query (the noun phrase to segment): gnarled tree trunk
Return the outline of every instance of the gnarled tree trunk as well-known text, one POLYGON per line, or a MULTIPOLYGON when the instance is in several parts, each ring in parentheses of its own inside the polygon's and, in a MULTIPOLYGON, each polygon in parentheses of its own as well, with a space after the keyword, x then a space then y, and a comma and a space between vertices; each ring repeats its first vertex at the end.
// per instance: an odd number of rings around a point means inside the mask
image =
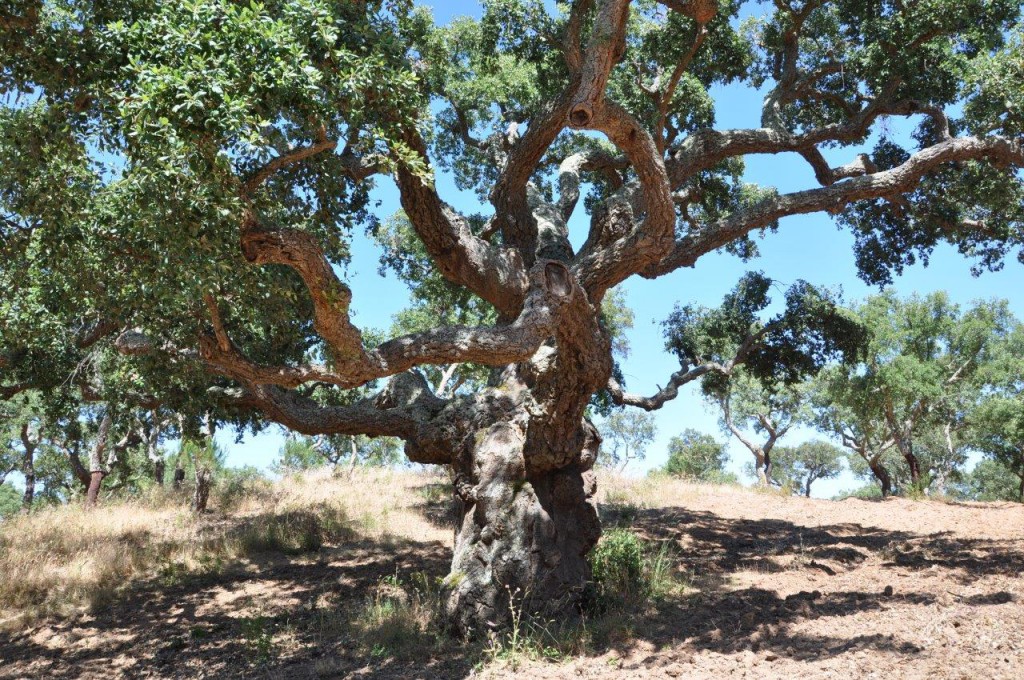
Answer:
POLYGON ((598 441, 595 432, 569 466, 533 474, 527 471, 527 460, 546 453, 531 450, 528 436, 516 422, 499 422, 479 432, 479 439, 456 468, 456 492, 464 503, 457 532, 451 573, 447 581, 451 590, 446 609, 452 626, 463 636, 478 635, 507 621, 510 607, 537 614, 558 616, 578 610, 590 572, 586 556, 601 534, 595 501, 596 481, 592 469, 598 441))
POLYGON ((192 505, 193 512, 206 512, 209 495, 212 484, 212 472, 208 466, 200 465, 197 460, 195 471, 195 486, 192 505))

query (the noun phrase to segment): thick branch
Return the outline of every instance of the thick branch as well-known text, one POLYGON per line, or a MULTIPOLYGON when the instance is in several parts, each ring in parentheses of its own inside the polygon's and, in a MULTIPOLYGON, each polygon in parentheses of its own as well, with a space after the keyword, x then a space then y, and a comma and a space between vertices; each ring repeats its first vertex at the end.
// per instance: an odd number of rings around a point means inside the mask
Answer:
POLYGON ((259 409, 269 418, 295 431, 310 435, 344 435, 393 436, 407 440, 407 452, 412 462, 431 463, 448 463, 457 452, 435 443, 428 432, 430 422, 444 407, 446 402, 435 397, 423 378, 415 374, 406 373, 393 377, 385 389, 377 395, 348 406, 325 406, 287 390, 271 385, 250 385, 240 393, 231 392, 227 395, 233 405, 259 409))
POLYGON ((739 211, 679 240, 670 255, 657 265, 642 273, 646 277, 653 278, 685 266, 692 266, 698 258, 757 229, 765 227, 785 216, 822 211, 837 213, 855 201, 898 196, 912 190, 926 174, 943 164, 956 161, 985 160, 1000 165, 1024 166, 1024 144, 1001 137, 986 138, 964 137, 940 142, 917 153, 895 168, 839 182, 826 187, 802 191, 769 198, 748 209, 739 211))
POLYGON ((215 335, 202 340, 201 352, 204 359, 214 370, 245 383, 264 384, 292 387, 308 382, 323 382, 346 388, 360 386, 372 380, 398 374, 419 365, 440 365, 469 362, 489 366, 501 366, 529 359, 544 341, 555 334, 560 308, 573 302, 568 270, 558 262, 541 262, 531 272, 532 288, 520 315, 512 324, 489 327, 444 327, 395 338, 370 351, 359 349, 360 355, 346 362, 338 361, 334 370, 323 366, 263 367, 251 362, 230 342, 215 304, 210 306, 215 335))
MULTIPOLYGON (((527 275, 521 255, 511 248, 498 248, 471 233, 468 224, 440 199, 433 185, 414 173, 406 166, 400 165, 396 174, 402 206, 418 236, 443 275, 452 282, 466 287, 493 305, 504 315, 513 319, 519 312, 527 291, 527 275)), ((425 145, 415 134, 409 134, 407 142, 427 160, 425 145)))
POLYGON ((679 388, 686 384, 695 380, 712 371, 726 372, 725 366, 715 363, 709 363, 684 371, 678 371, 672 374, 666 386, 658 390, 654 395, 647 397, 637 394, 625 392, 616 379, 610 378, 607 388, 614 404, 633 406, 648 411, 658 410, 666 403, 677 397, 679 388))

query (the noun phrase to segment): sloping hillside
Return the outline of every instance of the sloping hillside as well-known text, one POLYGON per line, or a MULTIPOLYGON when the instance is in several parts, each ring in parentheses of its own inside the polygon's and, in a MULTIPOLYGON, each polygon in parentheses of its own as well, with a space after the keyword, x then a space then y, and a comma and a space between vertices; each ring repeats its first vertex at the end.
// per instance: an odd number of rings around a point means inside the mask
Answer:
POLYGON ((1024 507, 1012 504, 961 504, 906 500, 829 502, 663 480, 602 480, 605 524, 643 536, 661 585, 650 597, 573 622, 534 622, 471 645, 452 642, 437 629, 438 581, 446 573, 453 517, 443 478, 412 473, 365 472, 351 479, 319 474, 223 491, 215 512, 197 519, 172 495, 129 504, 113 504, 86 515, 78 508, 64 508, 17 519, 0 527, 0 678, 119 677, 427 678, 450 677, 711 677, 949 677, 1020 678, 1024 671, 1024 507))

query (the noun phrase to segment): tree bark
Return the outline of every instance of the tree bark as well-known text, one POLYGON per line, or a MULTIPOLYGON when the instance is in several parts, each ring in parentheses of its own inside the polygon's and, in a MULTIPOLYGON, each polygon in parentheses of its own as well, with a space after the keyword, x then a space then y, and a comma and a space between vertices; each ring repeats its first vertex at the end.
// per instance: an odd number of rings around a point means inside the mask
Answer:
POLYGON ((574 463, 566 467, 532 474, 527 471, 527 461, 541 452, 533 451, 523 431, 513 423, 499 422, 477 433, 478 442, 455 468, 455 489, 462 502, 461 520, 456 537, 452 569, 446 583, 451 589, 446 611, 454 631, 465 637, 476 637, 507 622, 511 608, 544 616, 563 616, 579 610, 590 571, 586 556, 601 534, 595 499, 596 482, 592 468, 599 440, 595 431, 589 434, 574 463))
POLYGON ((192 505, 193 512, 205 512, 207 509, 208 498, 212 483, 212 471, 206 465, 200 466, 197 461, 195 476, 195 487, 192 505))
POLYGON ((918 491, 922 491, 922 483, 919 460, 911 450, 903 455, 909 467, 911 478, 911 483, 914 489, 918 491))
POLYGON ((105 473, 102 463, 104 452, 106 448, 112 422, 109 413, 102 418, 95 444, 90 453, 90 464, 89 468, 90 480, 87 492, 86 506, 91 508, 96 506, 101 486, 105 473))
POLYGON ((103 478, 105 476, 103 470, 90 472, 90 483, 87 492, 87 501, 86 505, 91 508, 96 506, 98 502, 98 498, 103 478))
POLYGON ((34 453, 38 443, 33 441, 29 430, 29 426, 26 422, 21 429, 21 436, 23 447, 22 473, 24 477, 25 489, 23 494, 22 505, 23 511, 27 512, 31 510, 34 499, 35 483, 36 485, 34 462, 34 453))
POLYGON ((885 467, 880 461, 868 461, 869 466, 873 474, 880 484, 883 499, 892 494, 892 484, 891 477, 885 467))

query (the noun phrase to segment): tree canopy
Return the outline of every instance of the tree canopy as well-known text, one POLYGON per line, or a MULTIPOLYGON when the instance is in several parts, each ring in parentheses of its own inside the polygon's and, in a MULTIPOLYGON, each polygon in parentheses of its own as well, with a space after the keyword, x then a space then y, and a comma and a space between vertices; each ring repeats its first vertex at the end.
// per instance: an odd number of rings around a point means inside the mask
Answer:
POLYGON ((653 398, 626 393, 613 356, 613 326, 602 307, 609 290, 631 277, 659 278, 721 250, 745 259, 756 255, 756 239, 796 214, 830 213, 855 234, 857 264, 864 280, 881 283, 943 242, 952 243, 983 270, 1022 253, 1024 139, 1021 7, 1011 0, 781 0, 740 22, 741 0, 573 0, 550 12, 541 0, 487 0, 481 17, 440 26, 408 0, 118 1, 32 0, 0 3, 0 289, 0 390, 5 397, 35 388, 48 402, 102 402, 101 445, 124 404, 179 412, 186 432, 216 420, 257 427, 271 421, 307 435, 397 436, 411 461, 449 466, 466 513, 457 542, 450 609, 457 630, 481 630, 509 613, 495 583, 531 593, 531 608, 569 602, 588 572, 584 556, 599 536, 592 469, 601 439, 587 416, 596 400, 654 410, 676 395, 681 384, 745 361, 751 373, 791 382, 846 346, 829 298, 803 282, 790 289, 778 323, 753 323, 768 303, 765 281, 748 277, 721 315, 701 316, 685 305, 668 321, 669 343, 683 366, 653 398), (388 340, 354 325, 345 270, 353 240, 366 230, 379 234, 387 265, 425 283, 423 306, 388 340), (812 168, 816 184, 789 193, 743 181, 745 155, 795 153, 812 168), (765 92, 759 128, 716 128, 711 90, 725 84, 765 92), (480 214, 456 210, 437 190, 438 168, 480 197, 480 214), (404 215, 382 224, 370 207, 369 188, 394 180, 404 215), (862 148, 891 116, 908 118, 919 126, 910 144, 882 133, 871 151, 862 148), (476 390, 437 391, 447 366, 472 367, 476 390), (721 357, 696 350, 707 337, 734 343, 721 357), (586 212, 586 234, 569 233, 571 217, 586 212))

